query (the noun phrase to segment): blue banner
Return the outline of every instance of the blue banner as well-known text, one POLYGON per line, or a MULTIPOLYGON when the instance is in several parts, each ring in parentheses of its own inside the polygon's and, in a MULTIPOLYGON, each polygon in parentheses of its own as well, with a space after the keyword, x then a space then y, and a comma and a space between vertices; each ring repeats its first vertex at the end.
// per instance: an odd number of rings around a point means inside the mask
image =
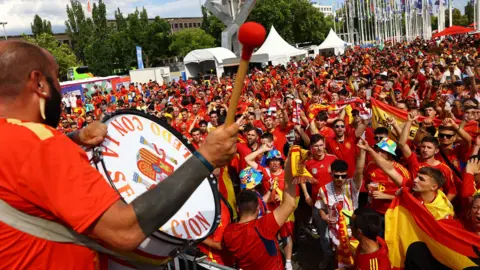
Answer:
POLYGON ((140 46, 136 46, 137 59, 138 65, 138 69, 144 69, 143 59, 142 52, 142 48, 140 46))

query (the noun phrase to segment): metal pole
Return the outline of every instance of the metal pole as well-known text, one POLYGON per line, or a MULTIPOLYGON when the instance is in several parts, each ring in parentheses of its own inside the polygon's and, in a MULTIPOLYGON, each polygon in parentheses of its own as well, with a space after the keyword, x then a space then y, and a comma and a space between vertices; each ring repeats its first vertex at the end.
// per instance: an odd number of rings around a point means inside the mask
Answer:
POLYGON ((7 23, 8 22, 0 22, 0 25, 4 26, 3 27, 4 32, 4 36, 5 40, 9 40, 8 39, 6 31, 5 26, 7 23))

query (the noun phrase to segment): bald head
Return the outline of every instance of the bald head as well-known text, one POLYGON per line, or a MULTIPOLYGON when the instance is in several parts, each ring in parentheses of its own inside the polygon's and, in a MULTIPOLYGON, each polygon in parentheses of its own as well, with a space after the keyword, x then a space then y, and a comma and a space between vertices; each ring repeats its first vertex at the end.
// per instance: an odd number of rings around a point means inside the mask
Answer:
POLYGON ((52 68, 55 63, 52 56, 45 50, 33 44, 20 41, 7 41, 3 42, 0 42, 0 98, 13 98, 18 96, 24 88, 28 81, 31 71, 37 71, 41 73, 45 76, 52 76, 52 68))

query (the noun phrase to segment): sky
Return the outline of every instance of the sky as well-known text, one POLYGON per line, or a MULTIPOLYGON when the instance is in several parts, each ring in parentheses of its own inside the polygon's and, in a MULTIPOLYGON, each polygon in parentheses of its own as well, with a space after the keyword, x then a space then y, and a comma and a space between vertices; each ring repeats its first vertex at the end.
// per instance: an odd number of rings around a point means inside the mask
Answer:
MULTIPOLYGON (((33 22, 34 15, 37 14, 44 19, 51 21, 54 34, 65 32, 66 7, 70 0, 0 0, 0 22, 7 22, 6 29, 8 35, 19 35, 23 33, 30 34, 31 30, 30 24, 33 22)), ((103 0, 107 7, 107 18, 113 19, 115 9, 120 8, 121 12, 125 15, 134 11, 136 7, 140 8, 145 7, 150 17, 160 16, 161 17, 201 17, 201 6, 206 0, 123 0, 119 1, 113 0, 103 0)), ((87 0, 80 0, 84 7, 85 13, 87 9, 87 0)), ((90 0, 92 5, 99 0, 90 0)), ((0 28, 0 36, 3 36, 3 29, 0 28)))
MULTIPOLYGON (((51 21, 54 33, 65 33, 66 7, 70 2, 69 0, 0 0, 0 22, 7 22, 6 29, 8 35, 19 35, 23 33, 30 34, 31 30, 30 26, 36 13, 44 19, 51 21)), ((161 17, 197 17, 201 16, 200 6, 206 0, 123 0, 119 1, 113 0, 105 0, 107 8, 107 17, 112 18, 117 7, 120 8, 124 15, 134 11, 136 7, 145 7, 150 17, 160 16, 161 17)), ((454 0, 453 5, 463 13, 467 0, 454 0)), ((315 0, 324 5, 332 5, 332 0, 315 0)), ((87 0, 79 0, 83 3, 85 12, 87 8, 87 0)), ((3 29, 0 29, 0 36, 3 36, 3 29)), ((90 0, 92 4, 98 0, 90 0)), ((336 2, 344 2, 341 0, 337 0, 336 2)))

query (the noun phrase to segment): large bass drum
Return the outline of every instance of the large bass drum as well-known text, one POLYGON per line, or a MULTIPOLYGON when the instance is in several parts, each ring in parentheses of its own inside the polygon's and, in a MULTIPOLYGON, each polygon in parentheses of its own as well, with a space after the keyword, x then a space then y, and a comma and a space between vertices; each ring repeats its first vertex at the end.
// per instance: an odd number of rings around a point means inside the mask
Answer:
MULTIPOLYGON (((148 190, 154 188, 171 174, 190 157, 195 149, 180 134, 167 124, 157 118, 135 110, 120 110, 106 117, 103 121, 108 127, 108 134, 102 145, 90 153, 92 164, 104 176, 106 180, 119 194, 126 203, 130 203, 136 198, 148 190)), ((138 259, 142 262, 157 265, 162 265, 185 250, 204 239, 214 232, 220 220, 220 201, 215 177, 212 175, 205 179, 202 183, 172 218, 143 242, 133 254, 138 259)), ((135 269, 133 266, 116 258, 110 258, 109 263, 109 269, 135 269)))

